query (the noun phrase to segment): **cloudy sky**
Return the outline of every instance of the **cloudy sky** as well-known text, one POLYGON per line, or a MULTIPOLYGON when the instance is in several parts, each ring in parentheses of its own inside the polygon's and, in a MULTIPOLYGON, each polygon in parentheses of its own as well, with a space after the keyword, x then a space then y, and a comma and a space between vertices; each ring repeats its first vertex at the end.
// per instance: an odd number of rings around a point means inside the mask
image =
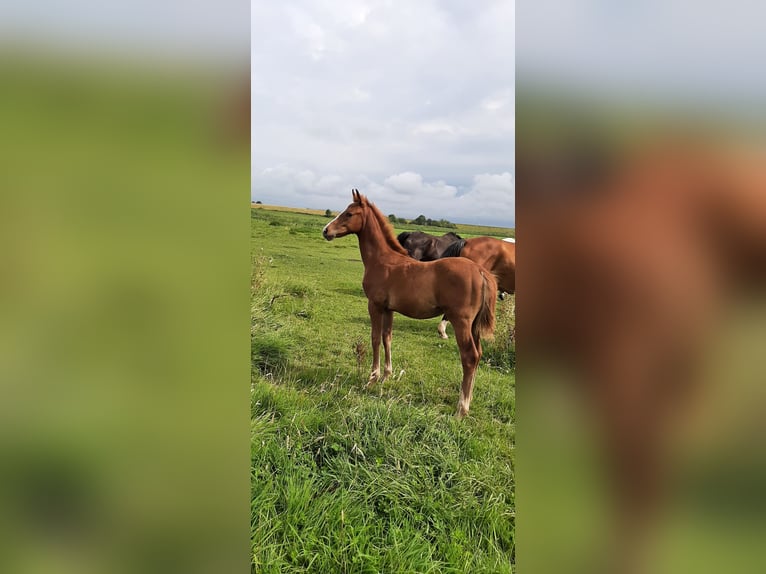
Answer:
POLYGON ((514 227, 514 47, 515 21, 513 0, 423 0, 415 2, 384 0, 299 0, 288 2, 251 2, 252 109, 252 200, 283 205, 339 210, 349 203, 352 186, 367 194, 384 212, 412 218, 420 214, 437 219, 514 227))

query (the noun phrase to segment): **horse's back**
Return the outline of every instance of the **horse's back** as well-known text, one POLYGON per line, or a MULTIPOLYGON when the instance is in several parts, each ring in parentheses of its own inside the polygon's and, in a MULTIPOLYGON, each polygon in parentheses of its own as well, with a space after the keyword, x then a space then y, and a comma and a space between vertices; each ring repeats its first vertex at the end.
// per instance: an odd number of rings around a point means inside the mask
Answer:
POLYGON ((420 319, 431 318, 443 313, 452 316, 461 315, 472 318, 477 314, 482 299, 485 280, 482 273, 487 275, 492 289, 496 290, 495 279, 476 263, 466 258, 458 257, 426 262, 408 259, 393 261, 365 272, 363 287, 368 298, 374 305, 391 310, 412 318, 420 319))
POLYGON ((382 308, 394 311, 411 318, 420 319, 431 318, 444 313, 442 290, 443 277, 439 266, 433 267, 438 262, 424 262, 408 259, 404 262, 398 261, 376 267, 365 273, 363 287, 368 298, 372 303, 382 308))

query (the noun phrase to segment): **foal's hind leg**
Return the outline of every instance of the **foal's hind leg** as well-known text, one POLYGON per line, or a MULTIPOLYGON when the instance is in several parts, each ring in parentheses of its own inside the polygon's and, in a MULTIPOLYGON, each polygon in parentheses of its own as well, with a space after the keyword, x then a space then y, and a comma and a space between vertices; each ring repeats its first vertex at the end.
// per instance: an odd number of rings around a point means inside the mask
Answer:
POLYGON ((463 374, 460 397, 457 408, 456 417, 459 419, 463 417, 468 413, 472 396, 475 375, 480 356, 480 352, 476 347, 473 336, 471 332, 471 321, 467 319, 459 319, 452 322, 457 342, 460 352, 463 374))

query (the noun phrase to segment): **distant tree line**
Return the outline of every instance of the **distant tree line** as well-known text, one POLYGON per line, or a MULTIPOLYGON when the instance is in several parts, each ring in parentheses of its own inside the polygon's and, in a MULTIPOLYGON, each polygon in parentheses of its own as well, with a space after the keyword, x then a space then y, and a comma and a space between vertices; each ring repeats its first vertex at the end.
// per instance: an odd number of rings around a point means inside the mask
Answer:
POLYGON ((413 224, 418 225, 451 228, 457 228, 457 225, 445 219, 433 220, 435 219, 427 218, 421 214, 416 218, 408 221, 404 218, 398 218, 393 213, 388 216, 389 221, 393 224, 399 223, 402 224, 413 224))
MULTIPOLYGON (((393 224, 412 224, 416 225, 440 227, 456 229, 457 225, 445 219, 434 220, 430 218, 427 218, 421 214, 417 218, 410 220, 404 218, 398 217, 393 214, 388 214, 388 220, 393 224)), ((333 213, 330 209, 326 209, 325 213, 325 217, 333 217, 333 213)))

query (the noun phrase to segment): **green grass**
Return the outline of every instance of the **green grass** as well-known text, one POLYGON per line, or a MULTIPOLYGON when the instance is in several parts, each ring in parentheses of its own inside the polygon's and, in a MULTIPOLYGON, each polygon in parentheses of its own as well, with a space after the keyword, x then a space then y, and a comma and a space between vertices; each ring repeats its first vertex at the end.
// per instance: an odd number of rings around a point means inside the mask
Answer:
MULTIPOLYGON (((435 235, 441 235, 448 232, 455 232, 465 237, 486 236, 491 236, 500 238, 515 237, 515 229, 511 228, 463 224, 456 224, 455 228, 447 227, 420 225, 409 223, 399 223, 395 226, 398 233, 402 231, 421 231, 435 235)), ((256 204, 251 204, 252 216, 257 219, 265 219, 270 225, 277 226, 282 222, 294 221, 289 215, 303 215, 308 216, 315 215, 320 217, 319 221, 324 221, 320 228, 332 218, 325 216, 323 210, 314 210, 307 208, 295 208, 256 204)), ((332 211, 333 217, 337 215, 339 211, 332 211)), ((307 220, 318 221, 314 218, 306 218, 307 220)))
POLYGON ((252 211, 252 391, 251 414, 252 444, 252 561, 254 572, 513 572, 515 511, 513 466, 515 426, 514 352, 509 334, 511 328, 510 299, 498 302, 497 341, 485 343, 485 358, 478 372, 470 416, 460 422, 454 419, 461 375, 459 355, 453 338, 443 342, 436 334, 438 319, 420 321, 394 316, 393 378, 368 390, 364 388, 371 364, 367 302, 361 288, 362 266, 355 236, 325 242, 320 231, 329 219, 324 216, 258 209, 252 211))

